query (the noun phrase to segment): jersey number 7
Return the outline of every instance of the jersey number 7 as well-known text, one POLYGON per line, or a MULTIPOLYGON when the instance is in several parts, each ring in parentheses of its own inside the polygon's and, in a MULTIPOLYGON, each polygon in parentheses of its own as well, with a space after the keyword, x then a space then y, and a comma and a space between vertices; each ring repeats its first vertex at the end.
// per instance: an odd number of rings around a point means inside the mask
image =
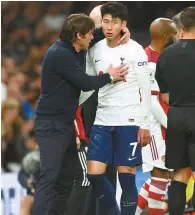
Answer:
POLYGON ((137 142, 133 142, 129 144, 131 145, 129 146, 133 146, 132 155, 132 157, 136 155, 135 154, 138 142, 137 144, 137 142))

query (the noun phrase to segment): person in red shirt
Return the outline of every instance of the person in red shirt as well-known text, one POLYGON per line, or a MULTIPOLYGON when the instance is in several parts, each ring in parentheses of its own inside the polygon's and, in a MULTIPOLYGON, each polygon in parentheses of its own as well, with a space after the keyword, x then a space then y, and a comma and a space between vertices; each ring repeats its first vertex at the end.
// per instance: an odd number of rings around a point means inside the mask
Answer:
POLYGON ((146 146, 142 148, 143 163, 142 167, 144 172, 151 172, 151 177, 145 182, 140 191, 138 198, 138 204, 137 208, 136 215, 139 215, 147 206, 149 209, 149 215, 162 215, 164 208, 164 202, 167 184, 168 184, 168 170, 165 166, 165 130, 167 126, 167 115, 169 107, 163 100, 162 95, 160 92, 155 76, 156 65, 159 55, 164 49, 167 46, 173 42, 174 37, 176 33, 176 27, 172 20, 163 18, 158 18, 151 23, 150 28, 151 39, 151 43, 145 50, 148 57, 148 64, 150 72, 151 90, 152 97, 151 98, 152 109, 152 113, 150 117, 150 122, 151 142, 146 146))

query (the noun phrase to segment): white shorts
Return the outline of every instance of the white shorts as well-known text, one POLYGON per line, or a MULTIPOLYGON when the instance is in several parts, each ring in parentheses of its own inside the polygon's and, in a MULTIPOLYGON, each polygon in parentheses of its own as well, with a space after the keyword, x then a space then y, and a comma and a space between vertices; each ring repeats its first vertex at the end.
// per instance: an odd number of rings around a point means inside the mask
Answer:
POLYGON ((142 148, 142 154, 143 162, 142 166, 143 172, 148 172, 152 171, 154 167, 167 170, 166 169, 165 164, 164 159, 165 161, 165 139, 164 141, 161 135, 152 135, 152 138, 151 143, 146 146, 142 148))

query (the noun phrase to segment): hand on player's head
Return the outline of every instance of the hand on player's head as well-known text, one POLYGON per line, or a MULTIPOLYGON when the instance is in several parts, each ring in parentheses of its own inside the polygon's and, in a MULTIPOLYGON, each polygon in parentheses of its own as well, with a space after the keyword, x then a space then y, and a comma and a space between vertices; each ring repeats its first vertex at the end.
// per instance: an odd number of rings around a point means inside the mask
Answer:
POLYGON ((127 43, 130 39, 131 34, 127 27, 124 27, 122 30, 122 31, 124 34, 120 39, 118 42, 119 44, 123 44, 127 43))
POLYGON ((112 65, 112 64, 108 67, 107 71, 111 76, 112 74, 113 80, 113 81, 117 82, 118 81, 122 81, 124 79, 125 75, 129 74, 128 73, 128 71, 129 67, 125 65, 127 64, 123 64, 119 66, 114 68, 112 65))
POLYGON ((142 147, 143 147, 150 143, 151 140, 150 131, 146 129, 141 129, 140 127, 138 134, 138 138, 137 139, 138 143, 140 143, 142 147))

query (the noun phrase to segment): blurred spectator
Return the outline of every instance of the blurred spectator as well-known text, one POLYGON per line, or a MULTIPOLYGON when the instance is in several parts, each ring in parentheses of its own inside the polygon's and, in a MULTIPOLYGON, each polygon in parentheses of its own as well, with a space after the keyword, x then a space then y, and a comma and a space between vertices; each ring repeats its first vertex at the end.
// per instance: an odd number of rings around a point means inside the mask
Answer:
POLYGON ((14 72, 16 65, 16 61, 11 57, 4 57, 2 61, 4 67, 7 73, 7 75, 8 75, 14 72))
POLYGON ((6 83, 7 85, 7 73, 5 67, 1 67, 1 101, 3 101, 7 96, 7 88, 6 83))
POLYGON ((41 23, 45 24, 46 26, 46 28, 48 28, 54 31, 60 31, 64 22, 64 20, 66 17, 66 16, 60 13, 61 8, 59 7, 60 5, 56 2, 53 3, 49 6, 48 11, 41 21, 41 23))
POLYGON ((20 207, 20 215, 30 215, 32 210, 32 207, 34 199, 34 193, 36 185, 40 172, 39 165, 40 167, 40 156, 39 151, 40 150, 36 149, 27 154, 24 158, 22 162, 22 166, 20 171, 18 175, 18 180, 22 187, 24 187, 27 191, 27 195, 22 197, 20 207))
POLYGON ((17 62, 21 62, 26 59, 26 58, 28 54, 29 46, 31 42, 31 36, 30 38, 31 32, 31 31, 27 24, 25 23, 20 23, 18 28, 16 24, 16 30, 11 33, 9 37, 9 45, 6 50, 7 54, 13 57, 17 62))
POLYGON ((2 147, 2 165, 5 170, 10 171, 18 171, 19 169, 21 160, 24 155, 24 139, 21 134, 22 122, 22 120, 19 115, 20 108, 20 104, 17 100, 13 98, 9 98, 4 101, 2 105, 1 133, 2 147))
POLYGON ((37 107, 37 102, 39 95, 40 90, 37 88, 35 87, 37 86, 28 85, 23 91, 23 100, 21 106, 22 104, 22 108, 26 118, 29 119, 33 119, 35 115, 36 105, 37 107))
POLYGON ((9 78, 9 83, 13 84, 15 83, 18 87, 20 91, 24 86, 26 82, 26 78, 24 74, 18 71, 17 72, 11 73, 10 74, 8 78, 9 78))
POLYGON ((36 149, 37 145, 36 139, 35 136, 34 129, 31 129, 29 133, 28 132, 28 136, 25 142, 25 146, 28 150, 30 153, 30 151, 34 151, 36 149))
POLYGON ((23 18, 24 22, 31 28, 34 28, 37 24, 40 18, 40 13, 41 5, 37 2, 29 1, 24 11, 23 18))

